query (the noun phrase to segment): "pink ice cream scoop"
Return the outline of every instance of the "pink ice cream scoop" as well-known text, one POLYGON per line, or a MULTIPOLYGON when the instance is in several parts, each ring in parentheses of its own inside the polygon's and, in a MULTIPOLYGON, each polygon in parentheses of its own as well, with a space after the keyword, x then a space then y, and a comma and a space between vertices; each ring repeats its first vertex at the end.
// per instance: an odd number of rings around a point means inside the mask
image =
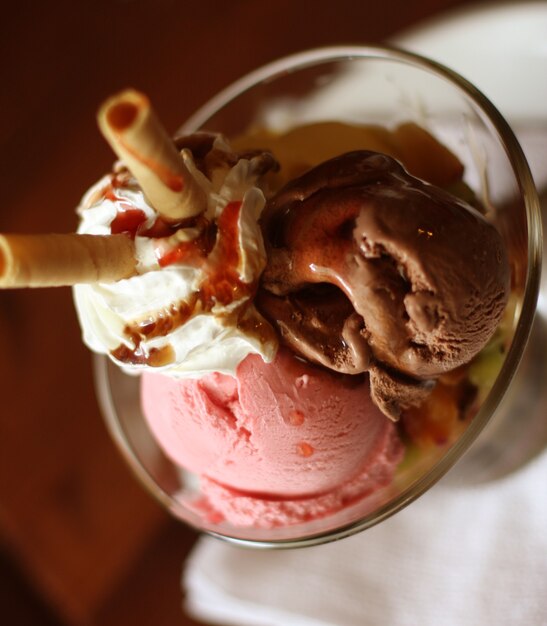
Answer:
POLYGON ((366 378, 336 374, 302 361, 286 349, 281 349, 273 363, 266 365, 259 356, 249 356, 238 366, 235 377, 216 373, 197 379, 176 380, 162 375, 146 374, 142 376, 142 402, 145 415, 157 440, 174 462, 201 477, 202 507, 217 518, 224 518, 237 525, 274 526, 314 519, 341 509, 390 481, 402 454, 402 448, 393 425, 372 403, 366 378))

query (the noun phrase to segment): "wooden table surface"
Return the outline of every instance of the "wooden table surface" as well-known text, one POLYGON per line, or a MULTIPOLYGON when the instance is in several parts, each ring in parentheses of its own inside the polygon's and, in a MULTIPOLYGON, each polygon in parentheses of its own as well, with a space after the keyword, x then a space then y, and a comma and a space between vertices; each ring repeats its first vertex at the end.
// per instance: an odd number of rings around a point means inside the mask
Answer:
MULTIPOLYGON (((134 86, 148 92, 167 128, 172 131, 210 96, 244 73, 279 56, 312 47, 333 44, 379 42, 405 28, 463 2, 456 0, 385 0, 373 3, 362 0, 277 0, 271 3, 258 0, 139 0, 51 1, 10 2, 2 11, 0 47, 0 179, 0 232, 70 232, 76 225, 74 210, 83 192, 108 169, 114 158, 95 126, 95 110, 104 97, 123 87, 134 86)), ((94 396, 90 355, 83 346, 68 289, 0 292, 0 377, 3 403, 0 418, 0 623, 20 625, 198 624, 181 611, 180 571, 197 534, 168 518, 133 479, 107 435, 94 396)))

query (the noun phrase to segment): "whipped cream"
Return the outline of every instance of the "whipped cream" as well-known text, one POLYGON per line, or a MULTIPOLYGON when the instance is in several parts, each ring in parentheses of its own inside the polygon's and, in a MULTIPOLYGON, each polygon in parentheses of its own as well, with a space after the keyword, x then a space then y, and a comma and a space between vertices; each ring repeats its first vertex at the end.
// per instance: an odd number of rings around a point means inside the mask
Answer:
MULTIPOLYGON (((187 166, 207 195, 208 205, 202 221, 157 235, 158 213, 147 201, 135 179, 127 171, 119 170, 103 178, 87 192, 78 208, 80 219, 79 233, 109 235, 118 217, 137 216, 139 222, 134 234, 138 275, 113 283, 81 284, 74 287, 74 298, 85 344, 93 351, 106 354, 126 370, 137 372, 147 367, 175 377, 198 376, 215 371, 230 374, 249 353, 259 354, 267 363, 272 360, 278 348, 275 333, 252 304, 257 283, 267 261, 258 220, 265 203, 264 194, 256 184, 257 174, 252 158, 230 159, 214 169, 210 179, 197 169, 190 151, 184 148, 181 153, 187 166), (179 251, 198 244, 204 228, 213 223, 217 225, 216 238, 207 254, 187 261, 176 257, 179 251), (226 231, 232 238, 223 237, 222 223, 232 220, 226 231)), ((229 145, 219 136, 212 146, 219 154, 232 155, 229 145)))

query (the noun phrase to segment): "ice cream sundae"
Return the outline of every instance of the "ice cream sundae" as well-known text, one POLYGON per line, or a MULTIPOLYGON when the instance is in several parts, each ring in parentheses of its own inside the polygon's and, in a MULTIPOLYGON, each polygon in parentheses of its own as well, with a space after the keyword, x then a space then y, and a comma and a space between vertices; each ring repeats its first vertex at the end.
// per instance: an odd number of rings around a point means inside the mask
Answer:
POLYGON ((239 526, 278 527, 321 518, 346 508, 392 482, 409 445, 450 441, 473 416, 477 387, 469 375, 469 366, 494 337, 510 294, 510 271, 504 244, 494 225, 482 215, 480 203, 462 181, 463 165, 429 133, 411 123, 388 129, 319 123, 298 127, 279 135, 256 129, 235 138, 207 132, 169 139, 143 94, 130 90, 110 98, 99 110, 99 126, 121 161, 82 198, 78 234, 40 236, 6 235, 0 236, 0 284, 4 287, 72 285, 85 343, 94 351, 108 355, 120 368, 140 376, 142 407, 152 433, 169 458, 199 479, 199 493, 191 504, 203 517, 239 526))

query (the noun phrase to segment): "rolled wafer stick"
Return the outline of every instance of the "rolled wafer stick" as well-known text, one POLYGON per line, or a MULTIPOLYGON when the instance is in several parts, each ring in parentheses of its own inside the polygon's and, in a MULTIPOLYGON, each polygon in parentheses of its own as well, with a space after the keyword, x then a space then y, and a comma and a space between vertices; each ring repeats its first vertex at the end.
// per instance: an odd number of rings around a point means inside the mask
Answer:
POLYGON ((82 283, 113 282, 137 274, 134 242, 124 234, 108 235, 86 235, 70 234, 26 235, 0 235, 0 288, 66 286, 82 283))
POLYGON ((147 97, 142 93, 130 89, 115 95, 108 99, 100 108, 98 114, 98 123, 103 134, 116 154, 127 166, 140 185, 145 195, 152 205, 166 220, 176 221, 199 214, 206 208, 206 195, 187 168, 181 155, 156 116, 147 97))

